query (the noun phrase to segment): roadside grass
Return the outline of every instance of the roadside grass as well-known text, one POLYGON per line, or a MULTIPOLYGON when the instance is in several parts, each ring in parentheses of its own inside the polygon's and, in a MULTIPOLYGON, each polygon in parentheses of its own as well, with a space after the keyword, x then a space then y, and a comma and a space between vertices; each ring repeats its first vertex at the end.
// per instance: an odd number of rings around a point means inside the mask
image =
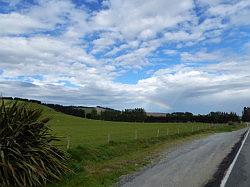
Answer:
POLYGON ((242 124, 234 125, 215 125, 199 123, 134 123, 118 122, 102 121, 86 119, 68 115, 55 111, 45 106, 32 103, 30 103, 26 106, 43 110, 43 117, 47 117, 51 118, 49 125, 52 130, 52 134, 60 137, 61 141, 56 143, 60 148, 68 152, 70 158, 68 164, 70 168, 75 172, 64 177, 64 181, 57 183, 47 185, 51 187, 104 186, 110 186, 117 182, 120 176, 128 174, 137 170, 151 163, 154 159, 158 157, 161 151, 196 138, 217 132, 226 132, 235 130, 246 127, 242 124))

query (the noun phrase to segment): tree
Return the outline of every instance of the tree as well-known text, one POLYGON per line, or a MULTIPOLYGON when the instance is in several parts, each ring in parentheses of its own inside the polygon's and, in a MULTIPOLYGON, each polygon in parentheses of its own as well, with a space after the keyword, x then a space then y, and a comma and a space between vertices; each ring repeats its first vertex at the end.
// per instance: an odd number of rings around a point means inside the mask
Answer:
POLYGON ((246 122, 250 122, 250 107, 244 107, 244 109, 242 113, 242 121, 246 122))
POLYGON ((92 120, 93 119, 98 119, 97 109, 96 111, 96 109, 92 109, 90 115, 92 120))

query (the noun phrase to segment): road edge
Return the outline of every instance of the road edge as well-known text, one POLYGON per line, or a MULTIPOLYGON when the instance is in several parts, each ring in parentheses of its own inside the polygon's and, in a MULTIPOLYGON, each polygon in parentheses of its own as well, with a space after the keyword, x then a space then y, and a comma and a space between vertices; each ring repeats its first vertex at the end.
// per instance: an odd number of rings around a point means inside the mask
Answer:
POLYGON ((227 181, 230 175, 235 164, 242 149, 249 134, 249 129, 248 129, 246 134, 245 135, 245 136, 237 153, 233 161, 230 165, 226 172, 226 173, 221 182, 220 187, 225 187, 227 181))
MULTIPOLYGON (((227 155, 222 161, 219 165, 217 170, 214 174, 212 178, 203 186, 206 187, 221 187, 222 181, 226 181, 222 183, 224 184, 224 186, 228 178, 228 177, 226 178, 227 174, 229 177, 230 172, 229 171, 229 167, 233 168, 232 167, 232 164, 235 159, 237 154, 239 154, 239 151, 242 146, 243 148, 243 140, 245 140, 249 132, 249 129, 246 129, 240 136, 239 140, 232 146, 231 150, 227 155)), ((236 162, 235 160, 234 164, 236 162)))

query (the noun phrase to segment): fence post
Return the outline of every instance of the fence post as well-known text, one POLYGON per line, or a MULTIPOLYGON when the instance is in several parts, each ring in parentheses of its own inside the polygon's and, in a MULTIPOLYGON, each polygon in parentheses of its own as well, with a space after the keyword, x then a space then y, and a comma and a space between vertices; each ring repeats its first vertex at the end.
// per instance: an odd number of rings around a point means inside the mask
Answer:
POLYGON ((178 127, 178 136, 180 133, 180 129, 178 127))
POLYGON ((111 135, 109 133, 108 135, 108 145, 110 143, 111 139, 111 135))
POLYGON ((157 133, 157 137, 159 137, 160 130, 158 128, 157 133))
POLYGON ((169 134, 169 129, 167 127, 167 137, 169 134))
POLYGON ((70 138, 71 137, 67 136, 67 150, 69 150, 70 146, 70 138))
POLYGON ((135 131, 135 139, 136 141, 138 137, 138 133, 136 129, 135 131))
POLYGON ((193 131, 193 126, 192 128, 192 133, 193 131))

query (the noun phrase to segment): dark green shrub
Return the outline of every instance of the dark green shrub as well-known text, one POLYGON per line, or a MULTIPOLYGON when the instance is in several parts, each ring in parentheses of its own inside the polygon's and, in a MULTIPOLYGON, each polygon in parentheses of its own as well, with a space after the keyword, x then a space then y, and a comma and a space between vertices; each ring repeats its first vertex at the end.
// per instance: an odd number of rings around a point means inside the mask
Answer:
POLYGON ((0 100, 0 173, 0 186, 34 186, 43 185, 56 179, 60 179, 62 175, 69 171, 65 165, 66 158, 64 153, 51 144, 51 141, 58 140, 49 133, 49 129, 46 125, 49 119, 40 120, 42 111, 29 108, 22 104, 16 102, 12 102, 5 104, 3 100, 0 100))

